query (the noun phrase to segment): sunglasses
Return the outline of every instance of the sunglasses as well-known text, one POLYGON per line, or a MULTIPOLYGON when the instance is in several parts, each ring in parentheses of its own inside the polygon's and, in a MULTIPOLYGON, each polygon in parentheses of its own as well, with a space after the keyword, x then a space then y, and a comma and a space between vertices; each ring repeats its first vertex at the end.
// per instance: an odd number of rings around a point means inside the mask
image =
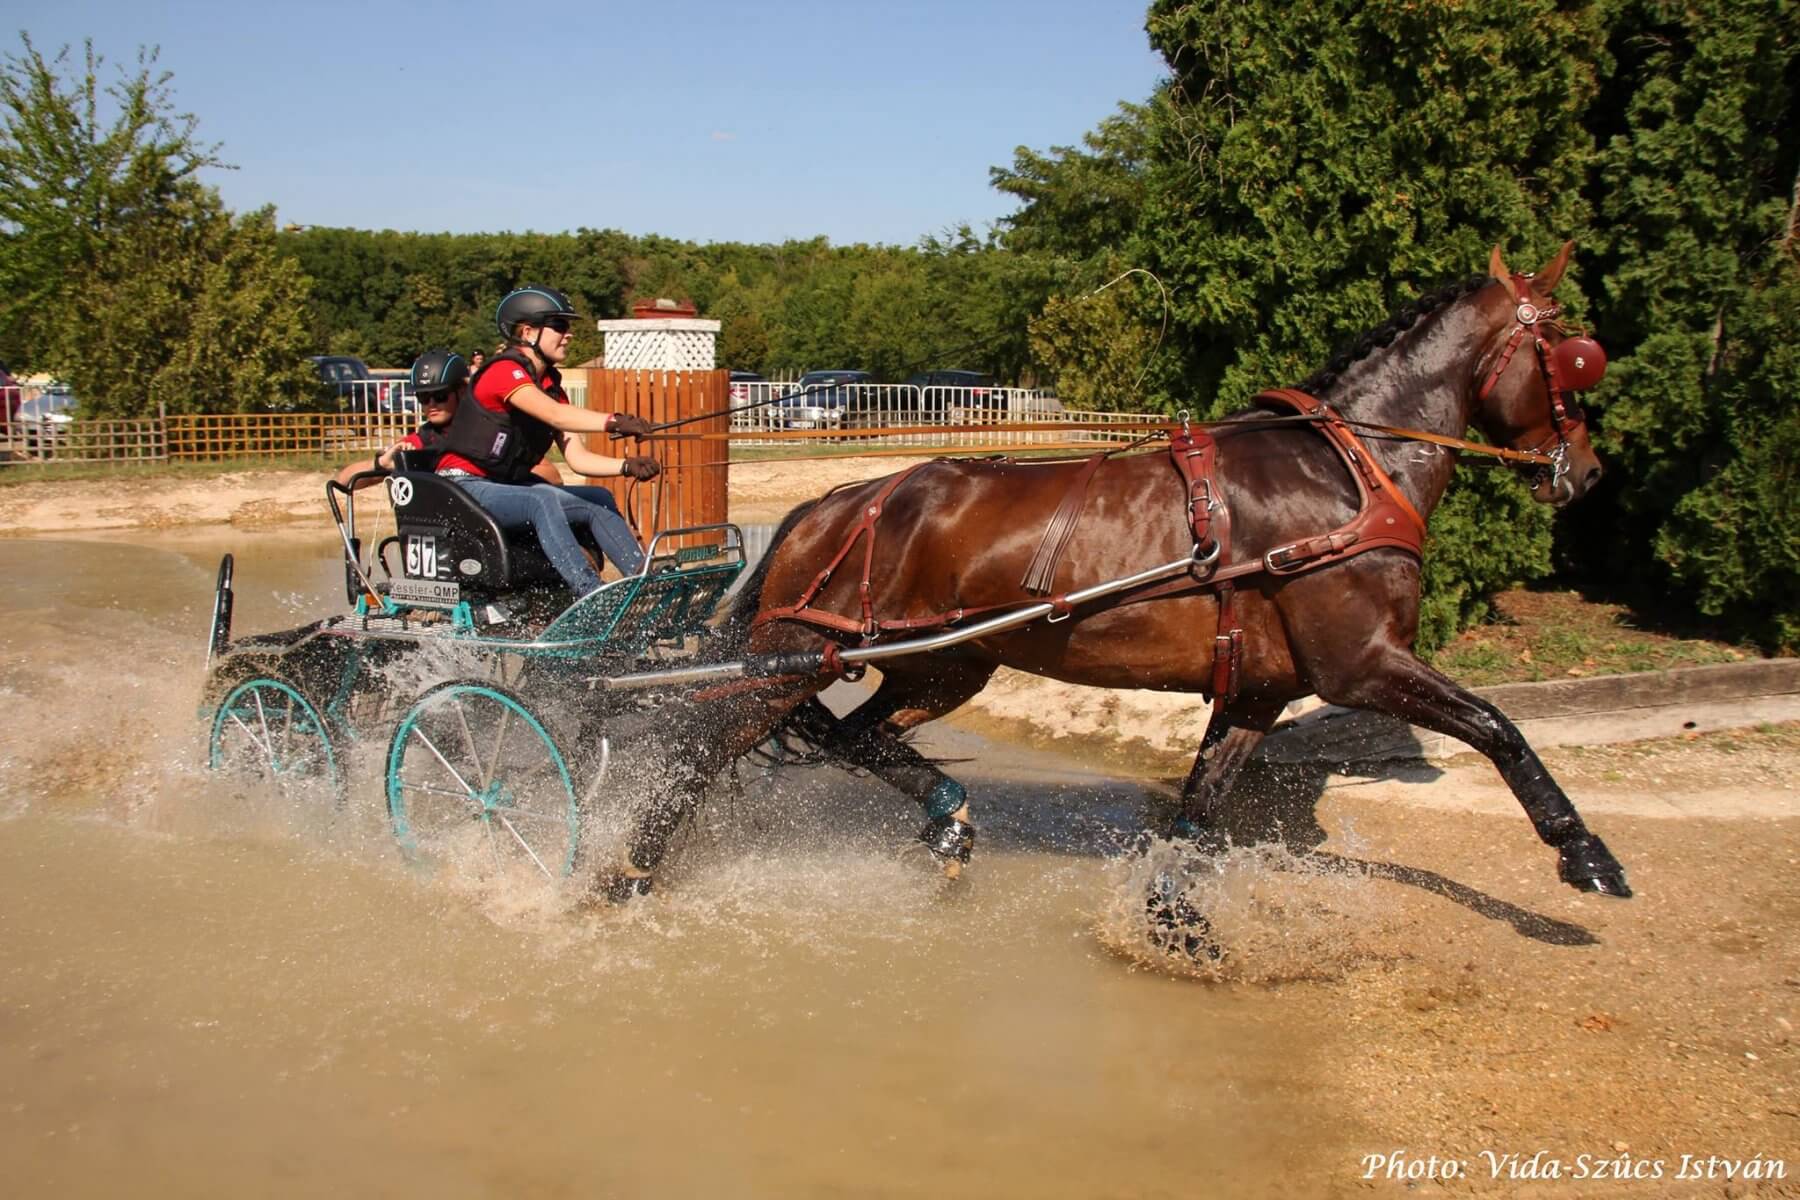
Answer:
POLYGON ((453 397, 451 392, 440 392, 429 394, 420 393, 419 398, 422 406, 441 406, 449 403, 453 397))
POLYGON ((567 334, 571 327, 569 319, 561 316, 553 316, 543 321, 543 327, 560 334, 567 334))

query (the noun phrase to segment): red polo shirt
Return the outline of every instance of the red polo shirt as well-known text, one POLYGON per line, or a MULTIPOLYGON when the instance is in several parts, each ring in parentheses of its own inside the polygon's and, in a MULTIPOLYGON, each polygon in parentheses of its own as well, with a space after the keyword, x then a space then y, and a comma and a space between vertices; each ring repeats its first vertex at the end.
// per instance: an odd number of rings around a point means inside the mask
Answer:
MULTIPOLYGON (((506 412, 510 397, 520 389, 533 384, 528 371, 518 364, 510 361, 501 361, 483 372, 473 388, 472 400, 493 412, 506 412)), ((553 368, 547 368, 544 374, 535 382, 536 386, 559 404, 570 403, 560 384, 560 374, 553 368)), ((444 452, 439 461, 438 470, 457 469, 479 477, 486 477, 486 472, 474 463, 452 452, 444 452)))

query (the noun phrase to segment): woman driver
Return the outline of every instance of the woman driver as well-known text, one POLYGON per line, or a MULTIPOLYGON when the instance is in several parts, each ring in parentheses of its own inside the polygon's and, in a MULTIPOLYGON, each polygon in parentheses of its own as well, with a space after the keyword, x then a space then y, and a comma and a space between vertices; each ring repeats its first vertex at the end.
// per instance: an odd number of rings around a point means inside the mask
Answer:
POLYGON ((474 375, 470 401, 460 404, 447 434, 437 472, 452 477, 505 528, 532 527, 549 560, 576 596, 584 596, 602 582, 572 533, 571 523, 589 528, 601 553, 626 575, 642 567, 643 555, 609 492, 600 488, 551 486, 532 473, 555 443, 571 468, 585 476, 651 479, 661 471, 653 457, 637 456, 618 458, 593 453, 582 444, 581 433, 610 432, 642 439, 650 433, 649 423, 631 414, 596 412, 572 406, 561 386, 558 366, 567 358, 571 320, 579 319, 566 295, 549 287, 529 286, 510 292, 499 304, 495 320, 507 345, 474 375))

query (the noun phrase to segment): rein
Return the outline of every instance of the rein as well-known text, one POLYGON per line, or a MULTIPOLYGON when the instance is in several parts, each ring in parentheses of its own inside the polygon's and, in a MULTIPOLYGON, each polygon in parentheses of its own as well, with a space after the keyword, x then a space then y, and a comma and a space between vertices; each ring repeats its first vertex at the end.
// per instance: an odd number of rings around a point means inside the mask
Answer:
POLYGON ((1490 456, 1509 462, 1548 466, 1553 466, 1560 460, 1558 455, 1535 450, 1516 450, 1404 427, 1397 427, 1340 417, 1343 424, 1362 430, 1396 438, 1430 443, 1490 456))

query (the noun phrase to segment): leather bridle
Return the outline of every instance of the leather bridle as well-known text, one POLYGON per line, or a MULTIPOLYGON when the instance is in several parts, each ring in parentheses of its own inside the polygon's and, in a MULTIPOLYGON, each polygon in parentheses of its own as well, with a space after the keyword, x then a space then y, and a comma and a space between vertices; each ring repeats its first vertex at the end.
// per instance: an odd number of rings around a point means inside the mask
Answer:
MULTIPOLYGON (((1528 335, 1532 338, 1539 373, 1547 391, 1552 433, 1526 451, 1547 457, 1553 497, 1572 490, 1567 482, 1570 432, 1585 425, 1585 414, 1569 396, 1571 390, 1562 379, 1555 348, 1544 335, 1545 329, 1553 329, 1565 339, 1575 336, 1561 323, 1562 307, 1553 301, 1540 305, 1530 296, 1529 275, 1515 274, 1504 280, 1515 303, 1512 327, 1476 399, 1485 403, 1528 335)), ((1604 370, 1604 357, 1596 344, 1592 348, 1604 370)))

